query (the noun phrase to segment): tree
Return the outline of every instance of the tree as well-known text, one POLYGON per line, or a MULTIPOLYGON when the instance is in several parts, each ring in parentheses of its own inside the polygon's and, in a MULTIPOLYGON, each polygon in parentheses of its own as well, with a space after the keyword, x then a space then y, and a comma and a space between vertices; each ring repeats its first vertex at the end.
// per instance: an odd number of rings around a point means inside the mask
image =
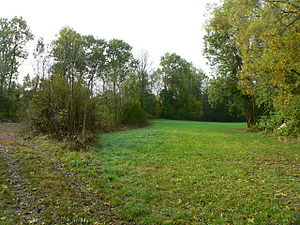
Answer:
POLYGON ((106 82, 108 87, 112 94, 112 112, 113 116, 114 126, 116 126, 121 123, 122 119, 122 107, 124 102, 122 102, 122 90, 124 86, 125 82, 133 68, 136 62, 133 57, 131 50, 133 50, 131 46, 125 42, 121 40, 114 39, 110 41, 109 40, 107 52, 106 58, 107 56, 107 66, 106 68, 107 78, 106 82))
POLYGON ((273 131, 278 131, 278 127, 283 123, 289 123, 288 128, 281 129, 280 133, 293 134, 299 132, 300 123, 298 114, 300 110, 299 99, 299 40, 300 6, 298 1, 276 1, 266 0, 262 1, 226 0, 221 7, 214 10, 214 17, 209 23, 207 27, 208 33, 205 39, 207 47, 205 51, 208 56, 212 57, 212 61, 218 69, 219 73, 227 79, 229 73, 224 73, 224 68, 229 68, 233 65, 238 65, 234 71, 235 85, 240 92, 244 100, 244 110, 249 125, 253 124, 258 121, 258 110, 261 111, 264 119, 268 118, 268 122, 265 123, 267 129, 273 131), (232 63, 230 56, 234 52, 239 53, 237 55, 240 59, 238 64, 232 63))
POLYGON ((86 68, 85 65, 84 38, 78 33, 74 30, 65 26, 59 33, 58 37, 53 43, 53 55, 54 59, 53 70, 53 74, 58 76, 62 76, 66 78, 68 86, 68 91, 70 103, 68 105, 69 108, 67 110, 68 115, 70 124, 68 124, 68 128, 72 133, 76 131, 77 117, 75 108, 76 102, 75 104, 76 95, 75 91, 76 85, 80 84, 85 85, 86 80, 85 73, 86 68))
MULTIPOLYGON (((226 109, 222 109, 223 113, 226 114, 232 115, 234 117, 238 118, 240 117, 242 113, 243 103, 244 103, 242 97, 240 93, 236 88, 236 87, 231 85, 228 83, 228 79, 225 77, 221 76, 214 79, 210 80, 209 84, 209 88, 207 89, 208 101, 210 105, 211 105, 213 109, 220 109, 220 106, 224 105, 226 109)), ((220 120, 225 120, 225 118, 229 116, 225 115, 219 117, 224 118, 220 120)))
POLYGON ((241 80, 240 85, 242 89, 253 93, 256 97, 258 105, 263 105, 267 109, 264 115, 264 119, 268 118, 266 129, 284 134, 291 134, 300 133, 300 122, 299 118, 300 106, 299 101, 300 92, 299 87, 300 83, 299 72, 299 65, 300 49, 299 45, 300 7, 299 1, 264 1, 257 6, 255 11, 256 17, 250 19, 244 27, 244 32, 239 34, 238 39, 239 44, 244 56, 244 65, 241 71, 241 80), (256 82, 252 86, 247 85, 244 81, 250 79, 256 82), (284 129, 278 129, 283 123, 288 124, 284 129))
MULTIPOLYGON (((241 3, 242 5, 237 4, 238 0, 234 1, 227 0, 221 7, 214 9, 214 17, 209 22, 206 28, 207 33, 204 38, 205 44, 204 53, 210 61, 211 65, 215 67, 221 80, 216 81, 215 84, 222 81, 226 88, 225 89, 227 93, 220 93, 220 96, 225 95, 236 96, 232 99, 239 102, 239 98, 243 98, 243 110, 249 128, 257 123, 257 117, 258 111, 254 97, 251 93, 242 91, 238 88, 239 76, 239 71, 241 71, 243 64, 242 54, 236 39, 241 28, 239 25, 244 17, 244 15, 237 16, 233 16, 234 10, 238 10, 239 7, 243 8, 242 12, 245 12, 243 6, 246 4, 241 3)), ((217 93, 212 90, 209 98, 211 103, 224 103, 226 102, 220 102, 221 99, 225 100, 226 98, 215 98, 217 93), (216 93, 213 96, 212 93, 216 93)), ((227 101, 226 104, 229 108, 238 105, 235 101, 227 101)), ((214 88, 214 83, 211 87, 214 88)))
POLYGON ((149 60, 149 56, 147 52, 143 51, 141 51, 139 56, 138 58, 138 62, 136 70, 136 75, 137 87, 139 95, 139 100, 141 104, 141 106, 147 113, 149 117, 155 115, 155 107, 157 103, 156 97, 155 96, 152 92, 155 80, 154 73, 151 67, 151 63, 149 60))
POLYGON ((23 18, 19 17, 15 17, 10 20, 5 18, 0 18, 0 78, 0 118, 4 113, 7 116, 11 116, 16 113, 12 108, 16 109, 18 107, 13 105, 16 103, 11 98, 12 94, 12 90, 16 88, 17 84, 15 82, 17 78, 18 74, 18 69, 23 59, 27 59, 27 51, 25 50, 25 46, 27 42, 33 39, 33 35, 28 27, 26 22, 23 18))
POLYGON ((106 86, 107 74, 105 70, 107 67, 107 59, 106 54, 105 56, 108 47, 108 43, 105 40, 101 39, 96 39, 93 35, 83 36, 85 42, 84 49, 86 57, 85 61, 86 61, 87 76, 87 80, 89 88, 93 93, 94 91, 95 83, 97 79, 100 79, 102 83, 102 92, 105 92, 106 86))
POLYGON ((54 61, 53 70, 54 74, 60 74, 66 77, 71 83, 78 80, 82 79, 85 71, 85 59, 84 44, 84 40, 83 36, 78 33, 74 30, 68 27, 64 27, 64 28, 60 30, 58 37, 53 43, 53 53, 54 61))
POLYGON ((202 113, 201 92, 202 82, 205 76, 202 71, 197 70, 192 64, 183 59, 179 56, 173 53, 173 54, 166 53, 161 59, 160 68, 156 71, 161 77, 163 85, 163 88, 160 93, 161 109, 161 116, 165 118, 180 119, 189 119, 198 120, 202 117, 202 113))
MULTIPOLYGON (((86 47, 88 46, 84 37, 75 31, 66 27, 61 30, 57 38, 53 43, 52 56, 53 54, 53 64, 50 75, 41 79, 39 84, 33 96, 27 115, 29 123, 38 131, 52 134, 59 138, 66 137, 73 140, 73 142, 81 146, 89 142, 89 133, 95 129, 95 116, 96 102, 93 96, 91 81, 92 72, 90 72, 93 68, 89 57, 90 53, 86 47)), ((36 49, 36 58, 45 59, 42 55, 44 50, 44 44, 40 41, 36 49)), ((36 78, 43 77, 43 69, 41 69, 37 75, 36 78)), ((47 61, 42 60, 42 64, 47 61)))
POLYGON ((35 50, 34 48, 33 55, 35 60, 33 66, 34 71, 35 75, 36 83, 34 89, 36 89, 41 81, 47 78, 50 74, 52 65, 51 58, 51 52, 52 50, 50 45, 44 43, 44 39, 43 38, 39 38, 36 45, 35 50))

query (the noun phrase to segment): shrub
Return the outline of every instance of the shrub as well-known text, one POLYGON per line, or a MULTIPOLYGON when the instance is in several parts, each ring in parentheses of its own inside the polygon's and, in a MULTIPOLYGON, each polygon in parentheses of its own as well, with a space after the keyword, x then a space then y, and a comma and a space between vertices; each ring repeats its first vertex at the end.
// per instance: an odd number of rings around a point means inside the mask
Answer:
POLYGON ((90 97, 88 89, 83 82, 77 81, 72 84, 72 89, 70 84, 66 78, 62 76, 53 76, 48 80, 44 80, 35 94, 34 94, 29 106, 26 111, 25 121, 35 130, 41 133, 47 133, 59 139, 68 139, 75 142, 77 146, 83 146, 92 139, 86 134, 91 133, 95 127, 95 103, 94 99, 90 97))
POLYGON ((147 124, 147 118, 146 113, 142 108, 140 104, 136 102, 131 102, 133 103, 127 103, 124 108, 124 121, 123 119, 124 124, 129 125, 138 126, 142 126, 147 124))
POLYGON ((291 136, 296 135, 300 136, 300 124, 299 120, 295 117, 287 115, 281 112, 277 112, 267 116, 263 116, 260 120, 260 124, 261 122, 260 128, 264 130, 268 133, 272 133, 284 136, 291 136))

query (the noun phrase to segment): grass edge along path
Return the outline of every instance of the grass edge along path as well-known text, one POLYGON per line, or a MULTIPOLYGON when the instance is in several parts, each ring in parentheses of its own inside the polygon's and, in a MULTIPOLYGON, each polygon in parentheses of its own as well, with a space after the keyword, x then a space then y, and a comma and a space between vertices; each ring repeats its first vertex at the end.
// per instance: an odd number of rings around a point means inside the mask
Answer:
POLYGON ((94 190, 78 175, 67 169, 56 156, 56 151, 63 151, 62 145, 57 145, 48 139, 39 139, 42 145, 37 145, 37 143, 24 141, 18 137, 18 128, 19 124, 0 124, 0 128, 1 168, 1 188, 6 190, 0 192, 0 198, 5 200, 5 203, 0 205, 4 211, 1 215, 0 224, 105 224, 123 224, 116 209, 105 203, 101 194, 94 190), (12 182, 8 182, 10 177, 19 177, 12 182), (16 169, 6 169, 6 168, 19 167, 16 169))

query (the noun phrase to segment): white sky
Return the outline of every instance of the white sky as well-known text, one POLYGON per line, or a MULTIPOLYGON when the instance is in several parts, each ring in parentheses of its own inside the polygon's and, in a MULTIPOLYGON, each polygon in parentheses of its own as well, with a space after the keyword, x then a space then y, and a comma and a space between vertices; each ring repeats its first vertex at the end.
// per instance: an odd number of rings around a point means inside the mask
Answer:
MULTIPOLYGON (((84 35, 91 34, 99 38, 109 40, 115 38, 124 40, 133 47, 133 51, 136 55, 141 50, 147 50, 150 58, 153 62, 153 66, 157 67, 161 56, 167 52, 171 53, 175 52, 187 60, 192 62, 196 67, 201 68, 207 73, 210 71, 202 54, 205 17, 207 3, 219 3, 221 0, 86 0, 82 1, 70 0, 1 0, 0 9, 0 17, 12 18, 14 16, 22 16, 27 22, 32 32, 36 38, 43 37, 46 42, 50 42, 55 39, 55 36, 63 26, 70 26, 78 32, 84 35)), ((32 71, 31 58, 24 62, 20 72, 22 76, 32 71)), ((35 42, 32 42, 31 49, 35 42)))

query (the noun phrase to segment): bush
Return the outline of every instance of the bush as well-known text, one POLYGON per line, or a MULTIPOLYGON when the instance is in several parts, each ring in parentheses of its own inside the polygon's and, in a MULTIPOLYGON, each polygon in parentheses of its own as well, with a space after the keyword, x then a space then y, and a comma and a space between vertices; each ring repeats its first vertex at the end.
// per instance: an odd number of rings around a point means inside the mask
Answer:
POLYGON ((300 124, 299 119, 292 117, 287 116, 289 115, 284 114, 281 112, 277 112, 267 116, 265 116, 261 117, 260 122, 261 123, 260 128, 264 130, 268 133, 273 133, 278 135, 287 136, 291 136, 296 135, 300 136, 300 124))
POLYGON ((89 91, 83 82, 77 81, 72 84, 72 90, 70 84, 64 76, 53 76, 48 80, 44 80, 35 94, 34 94, 29 106, 26 111, 25 120, 33 129, 41 133, 50 134, 56 138, 61 139, 68 139, 76 144, 76 146, 83 146, 87 144, 91 141, 87 134, 91 133, 95 128, 95 100, 89 96, 89 91))
POLYGON ((124 121, 123 119, 124 124, 128 125, 137 126, 142 126, 147 125, 147 118, 146 113, 142 108, 140 104, 136 102, 131 102, 133 103, 127 103, 124 108, 124 121))

